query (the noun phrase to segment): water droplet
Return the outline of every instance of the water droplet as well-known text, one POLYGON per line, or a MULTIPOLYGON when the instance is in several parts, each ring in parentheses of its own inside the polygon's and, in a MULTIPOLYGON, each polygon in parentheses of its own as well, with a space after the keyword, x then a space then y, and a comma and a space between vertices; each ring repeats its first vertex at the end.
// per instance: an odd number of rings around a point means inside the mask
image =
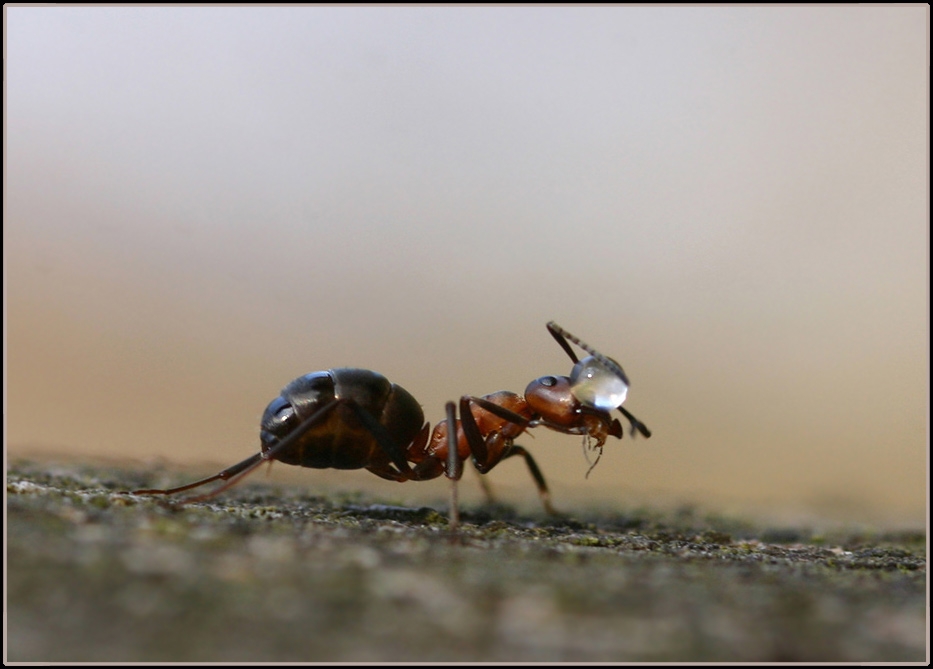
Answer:
POLYGON ((571 391, 576 398, 582 403, 597 409, 608 411, 618 408, 625 400, 629 386, 615 373, 608 369, 595 358, 591 356, 583 359, 575 365, 570 375, 571 391))

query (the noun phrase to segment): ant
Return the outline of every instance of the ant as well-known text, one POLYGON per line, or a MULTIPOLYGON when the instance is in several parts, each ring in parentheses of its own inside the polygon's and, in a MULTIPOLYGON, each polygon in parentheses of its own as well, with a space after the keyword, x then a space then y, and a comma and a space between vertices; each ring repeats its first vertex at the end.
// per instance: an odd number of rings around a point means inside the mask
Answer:
POLYGON ((650 438, 651 431, 622 406, 630 383, 621 366, 551 321, 546 328, 575 364, 569 376, 543 376, 529 383, 523 395, 503 390, 480 397, 465 395, 459 399, 459 421, 453 401, 446 404, 446 419, 439 422, 432 432, 417 401, 407 391, 372 370, 340 368, 306 374, 289 383, 266 408, 261 421, 260 452, 208 478, 175 488, 138 490, 133 494, 170 495, 220 480, 225 482, 213 491, 184 501, 202 501, 230 488, 264 462, 274 460, 310 468, 365 469, 380 477, 393 481, 430 480, 443 474, 452 480, 450 529, 458 526, 457 482, 462 474, 462 461, 469 456, 478 472, 486 474, 505 458, 523 456, 547 512, 554 513, 547 484, 531 453, 513 441, 528 429, 543 426, 566 434, 583 435, 585 445, 597 451, 596 465, 607 437, 623 438, 622 424, 609 413, 617 408, 629 421, 633 438, 636 432, 650 438), (571 342, 590 355, 582 360, 572 351, 571 342))

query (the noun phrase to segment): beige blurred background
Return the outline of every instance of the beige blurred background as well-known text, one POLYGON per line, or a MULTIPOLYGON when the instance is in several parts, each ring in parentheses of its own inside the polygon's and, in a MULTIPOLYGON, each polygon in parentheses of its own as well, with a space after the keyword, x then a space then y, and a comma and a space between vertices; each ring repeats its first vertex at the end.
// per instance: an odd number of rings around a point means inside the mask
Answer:
MULTIPOLYGON (((449 398, 523 387, 539 375, 569 373, 570 364, 543 327, 550 318, 622 362, 633 382, 626 406, 655 431, 652 440, 613 440, 588 480, 579 438, 540 431, 526 440, 555 490, 556 505, 696 504, 708 510, 903 526, 923 524, 926 515, 928 423, 929 9, 916 5, 820 7, 7 7, 5 204, 6 432, 9 457, 45 452, 75 459, 123 457, 186 467, 195 475, 209 474, 256 451, 260 413, 286 382, 305 372, 341 366, 375 368, 416 395, 433 423, 449 398)), ((278 466, 271 476, 316 488, 371 489, 407 501, 446 495, 444 481, 400 485, 360 472, 321 472, 278 466)), ((488 477, 506 501, 536 506, 536 494, 521 462, 512 460, 488 477)), ((466 476, 465 495, 480 499, 475 477, 466 476)))

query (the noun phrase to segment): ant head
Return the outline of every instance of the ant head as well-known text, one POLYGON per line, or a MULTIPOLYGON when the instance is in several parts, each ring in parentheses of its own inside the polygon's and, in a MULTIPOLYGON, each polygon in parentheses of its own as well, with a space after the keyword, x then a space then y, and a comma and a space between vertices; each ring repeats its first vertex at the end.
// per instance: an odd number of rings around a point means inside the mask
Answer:
POLYGON ((618 362, 600 353, 590 346, 551 321, 547 325, 548 330, 554 338, 575 364, 574 368, 568 380, 571 386, 571 392, 582 404, 601 411, 608 411, 616 408, 631 422, 631 432, 633 436, 637 432, 648 438, 652 432, 621 405, 626 396, 629 383, 627 376, 618 362), (591 355, 581 361, 571 347, 570 341, 591 355))
POLYGON ((530 408, 536 413, 544 417, 551 423, 569 426, 575 423, 579 402, 573 394, 570 379, 565 376, 545 376, 534 380, 525 389, 524 396, 530 408))

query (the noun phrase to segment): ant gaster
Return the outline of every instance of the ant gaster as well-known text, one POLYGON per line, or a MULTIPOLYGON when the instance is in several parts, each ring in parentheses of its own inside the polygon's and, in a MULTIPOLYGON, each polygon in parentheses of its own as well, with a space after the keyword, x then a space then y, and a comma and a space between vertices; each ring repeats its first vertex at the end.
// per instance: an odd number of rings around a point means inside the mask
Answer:
POLYGON ((417 401, 407 391, 372 370, 341 368, 307 374, 289 383, 267 407, 261 420, 261 452, 208 478, 175 488, 138 490, 135 494, 174 494, 220 480, 226 482, 209 493, 185 501, 200 501, 231 487, 264 462, 274 460, 310 468, 365 469, 390 481, 426 480, 445 475, 452 480, 450 528, 455 528, 459 520, 456 483, 462 473, 462 461, 469 456, 478 472, 486 474, 502 460, 519 455, 524 458, 547 511, 554 514, 546 482, 531 453, 513 441, 530 428, 542 426, 568 434, 581 435, 600 454, 608 436, 623 438, 622 425, 609 414, 617 408, 630 422, 632 435, 652 436, 648 428, 622 406, 630 383, 622 367, 551 321, 546 328, 575 364, 569 376, 543 376, 529 383, 523 395, 503 390, 482 397, 462 396, 459 402, 460 419, 456 420, 456 407, 452 401, 446 404, 446 419, 439 422, 432 432, 417 401), (573 351, 570 341, 591 355, 581 360, 573 351))

